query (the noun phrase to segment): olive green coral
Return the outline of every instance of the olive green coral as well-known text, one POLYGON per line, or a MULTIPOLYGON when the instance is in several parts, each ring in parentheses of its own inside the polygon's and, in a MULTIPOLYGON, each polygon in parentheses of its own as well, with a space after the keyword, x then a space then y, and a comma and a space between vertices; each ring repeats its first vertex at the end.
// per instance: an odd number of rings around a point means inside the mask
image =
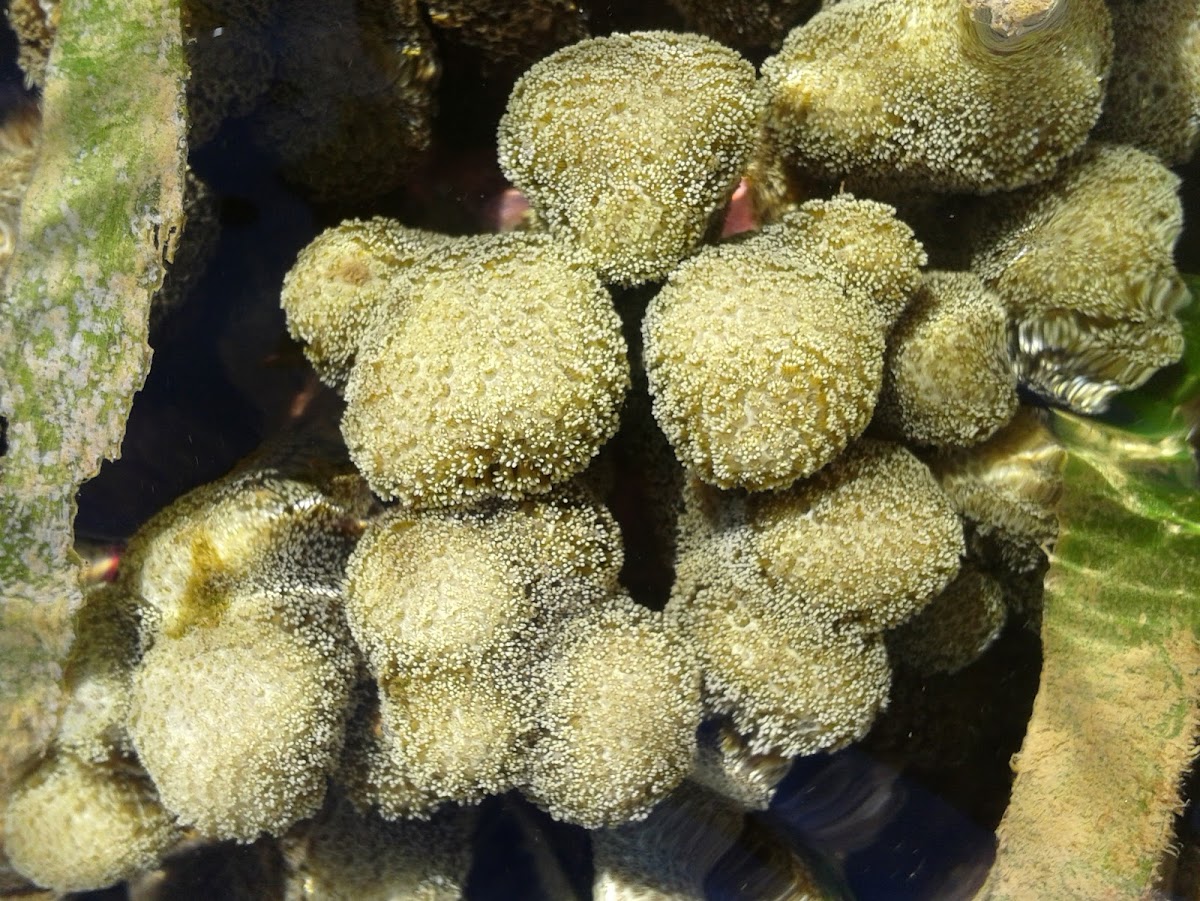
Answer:
POLYGON ((618 411, 629 380, 624 344, 610 299, 593 274, 551 240, 542 236, 502 235, 482 242, 462 261, 439 260, 413 292, 406 314, 381 322, 364 340, 346 387, 347 410, 341 426, 353 459, 377 493, 411 506, 444 506, 490 496, 513 497, 544 491, 581 471, 616 428, 618 411))
POLYGON ((117 582, 139 606, 142 654, 133 674, 128 726, 134 748, 169 810, 206 836, 251 841, 263 832, 277 833, 318 809, 341 747, 346 708, 356 662, 341 613, 342 569, 359 530, 355 509, 343 507, 315 487, 267 468, 239 472, 192 492, 152 519, 131 542, 117 582))
POLYGON ((522 191, 547 227, 581 249, 606 282, 633 284, 664 278, 677 262, 698 246, 739 180, 756 138, 760 105, 754 90, 754 68, 734 51, 697 35, 647 32, 584 40, 535 63, 514 87, 498 135, 499 161, 507 177, 522 191))
POLYGON ((1021 5, 995 0, 966 4, 958 0, 851 0, 827 8, 790 34, 779 53, 763 63, 761 84, 768 99, 767 144, 792 167, 808 176, 855 190, 966 192, 984 193, 1015 188, 1047 178, 1062 158, 1080 148, 1100 113, 1104 83, 1112 58, 1112 29, 1104 0, 1049 0, 1021 5))
POLYGON ((1044 395, 1084 413, 1104 410, 1114 393, 1139 386, 1159 368, 1178 359, 1183 347, 1181 327, 1174 313, 1191 298, 1172 261, 1172 250, 1183 224, 1177 177, 1153 156, 1128 146, 1092 143, 1051 182, 989 201, 973 241, 971 266, 1001 298, 1009 313, 1015 335, 1015 360, 1020 380, 1044 395))
POLYGON ((1016 379, 1008 349, 1008 316, 998 297, 986 288, 978 276, 969 272, 928 272, 913 303, 889 336, 884 381, 875 420, 915 444, 967 445, 987 438, 1010 419, 1017 407, 1016 379))
POLYGON ((1114 0, 1110 1, 1115 38, 1115 52, 1102 115, 1096 129, 1096 136, 1104 140, 1129 144, 1157 155, 1169 165, 1190 160, 1200 139, 1200 14, 1191 0, 1114 0))
POLYGON ((886 333, 916 284, 923 255, 911 232, 892 217, 889 206, 840 198, 806 205, 796 214, 747 238, 708 247, 678 267, 648 307, 643 323, 646 371, 657 420, 684 465, 714 485, 758 490, 783 487, 824 467, 861 433, 871 418, 881 385, 886 333))
POLYGON ((18 871, 39 884, 63 893, 104 888, 154 867, 180 835, 173 819, 157 800, 152 785, 135 769, 118 764, 84 762, 69 752, 59 752, 46 759, 20 781, 4 808, 5 852, 18 871))
POLYGON ((962 524, 954 507, 927 467, 901 445, 862 439, 822 471, 782 492, 750 496, 745 502, 751 549, 769 581, 794 593, 812 617, 857 623, 874 632, 890 628, 913 617, 956 575, 964 549, 962 524))
POLYGON ((358 793, 389 816, 423 816, 447 801, 470 802, 520 786, 558 817, 587 824, 615 823, 644 813, 683 777, 690 763, 699 715, 698 681, 690 655, 656 616, 614 593, 621 560, 620 539, 612 518, 583 492, 573 489, 538 499, 484 509, 429 512, 413 516, 395 510, 369 527, 348 568, 348 617, 378 684, 378 727, 373 738, 359 728, 352 751, 368 770, 358 793))

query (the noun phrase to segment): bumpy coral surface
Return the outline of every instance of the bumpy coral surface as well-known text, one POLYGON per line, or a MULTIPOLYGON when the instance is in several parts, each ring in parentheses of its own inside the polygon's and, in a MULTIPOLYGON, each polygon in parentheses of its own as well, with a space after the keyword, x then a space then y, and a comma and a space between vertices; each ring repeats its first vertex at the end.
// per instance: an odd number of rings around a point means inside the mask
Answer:
POLYGON ((852 200, 809 205, 796 216, 745 239, 707 248, 680 266, 650 304, 643 323, 646 371, 656 418, 683 464, 714 485, 758 490, 782 487, 823 467, 860 434, 870 420, 882 382, 885 337, 892 315, 907 301, 906 290, 916 280, 919 249, 909 232, 889 217, 877 216, 877 204, 862 203, 884 228, 863 230, 880 242, 863 237, 837 247, 838 214, 856 211, 852 200))
POLYGON ((753 67, 732 50, 698 36, 657 32, 620 35, 577 43, 534 65, 514 87, 498 138, 500 164, 508 178, 522 190, 551 231, 581 248, 607 282, 633 284, 662 278, 703 239, 715 214, 732 192, 751 151, 758 127, 759 103, 755 93, 753 67))
POLYGON ((334 380, 352 363, 345 388, 347 409, 341 426, 353 459, 377 493, 412 508, 445 507, 491 496, 514 497, 546 491, 581 471, 616 429, 619 408, 629 381, 625 344, 607 291, 569 248, 543 235, 514 234, 449 240, 416 235, 376 222, 346 226, 310 248, 291 277, 285 299, 294 331, 317 345, 309 351, 334 380))
POLYGON ((152 785, 135 770, 125 773, 119 765, 84 762, 70 753, 60 753, 44 761, 20 783, 4 810, 6 852, 16 869, 38 883, 62 892, 103 888, 153 867, 179 835, 172 816, 157 802, 152 785))
POLYGON ((377 522, 364 537, 348 569, 348 616, 355 636, 379 685, 379 738, 360 745, 371 773, 364 796, 392 814, 424 815, 447 800, 469 802, 519 786, 557 817, 590 825, 612 824, 645 813, 686 775, 694 747, 693 734, 699 719, 699 685, 692 658, 677 637, 665 631, 660 617, 614 594, 621 557, 619 535, 609 514, 579 491, 484 511, 432 512, 414 518, 397 512, 377 522))
POLYGON ((987 438, 1010 419, 1017 407, 1016 377, 1008 351, 1008 316, 998 297, 984 286, 978 276, 968 272, 931 272, 926 275, 913 303, 890 335, 883 386, 876 420, 916 444, 967 445, 987 438))
POLYGON ((814 617, 855 622, 873 631, 890 628, 914 616, 957 572, 963 547, 962 525, 951 502, 926 467, 902 446, 865 440, 852 446, 825 470, 785 492, 751 496, 746 502, 746 517, 759 566, 770 581, 795 593, 814 617))
POLYGON ((1129 144, 1157 155, 1168 164, 1187 162, 1200 140, 1200 10, 1189 0, 1113 0, 1109 5, 1112 12, 1115 41, 1115 53, 1102 116, 1097 126, 1097 135, 1106 140, 1129 144))
POLYGON ((768 134, 773 150, 799 171, 826 182, 843 182, 852 190, 920 190, 987 192, 1010 189, 1047 178, 1062 158, 1080 147, 1100 113, 1104 82, 1112 57, 1112 28, 1104 0, 1060 0, 1018 5, 996 0, 975 4, 974 15, 958 0, 851 0, 827 8, 790 34, 779 53, 763 64, 763 87, 768 99, 768 134))
POLYGON ((1152 156, 1128 146, 1093 143, 1052 182, 1001 198, 988 206, 973 249, 972 268, 998 293, 1009 312, 1015 333, 1017 371, 1022 381, 1051 398, 1084 412, 1103 411, 1114 393, 1140 386, 1159 368, 1178 359, 1183 349, 1182 331, 1174 312, 1191 298, 1172 262, 1172 249, 1183 225, 1177 177, 1152 156))

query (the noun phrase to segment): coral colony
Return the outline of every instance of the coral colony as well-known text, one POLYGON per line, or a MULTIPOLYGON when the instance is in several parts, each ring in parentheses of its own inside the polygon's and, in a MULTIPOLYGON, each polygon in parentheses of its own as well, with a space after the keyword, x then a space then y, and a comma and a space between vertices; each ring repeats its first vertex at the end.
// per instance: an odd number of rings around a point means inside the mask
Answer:
MULTIPOLYGON (((131 541, 117 580, 90 595, 64 675, 70 699, 54 749, 20 783, 5 812, 7 854, 29 879, 62 892, 104 886, 152 869, 179 841, 279 837, 294 897, 458 896, 469 861, 471 807, 492 794, 517 791, 557 819, 593 829, 598 888, 689 898, 708 857, 658 868, 646 863, 655 829, 667 836, 701 791, 762 804, 787 757, 840 748, 862 737, 887 701, 893 664, 952 672, 979 656, 1012 613, 1030 615, 1054 527, 1062 454, 1032 409, 1018 405, 1017 386, 1088 413, 1180 356, 1183 339, 1174 313, 1188 297, 1170 256, 1181 226, 1178 181, 1164 165, 1191 155, 1200 122, 1195 3, 1082 0, 847 0, 829 3, 802 25, 795 3, 678 3, 678 12, 713 35, 776 46, 759 72, 728 45, 693 33, 643 32, 580 40, 537 61, 514 85, 497 139, 500 166, 531 208, 520 230, 453 238, 382 218, 344 221, 306 246, 280 288, 289 328, 322 379, 345 396, 342 433, 353 466, 310 466, 267 452, 153 517, 131 541), (642 511, 674 576, 668 599, 653 606, 619 578, 627 551, 613 510, 633 463, 649 499, 642 511), (741 183, 759 228, 722 238, 729 199, 741 183), (698 726, 715 720, 725 732, 719 749, 697 742, 698 726)), ((402 89, 429 106, 417 78, 402 89)))

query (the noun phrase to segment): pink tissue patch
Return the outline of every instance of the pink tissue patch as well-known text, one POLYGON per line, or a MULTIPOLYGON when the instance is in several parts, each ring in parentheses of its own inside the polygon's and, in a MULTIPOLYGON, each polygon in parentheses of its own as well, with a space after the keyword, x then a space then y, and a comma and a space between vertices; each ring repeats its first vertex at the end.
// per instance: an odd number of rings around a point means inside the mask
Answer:
POLYGON ((529 202, 523 193, 514 187, 509 187, 492 200, 489 218, 495 230, 499 232, 511 231, 521 225, 530 210, 529 202))
POLYGON ((727 207, 721 235, 727 237, 743 232, 757 229, 759 225, 754 212, 749 190, 748 182, 743 178, 739 183, 732 196, 727 207))

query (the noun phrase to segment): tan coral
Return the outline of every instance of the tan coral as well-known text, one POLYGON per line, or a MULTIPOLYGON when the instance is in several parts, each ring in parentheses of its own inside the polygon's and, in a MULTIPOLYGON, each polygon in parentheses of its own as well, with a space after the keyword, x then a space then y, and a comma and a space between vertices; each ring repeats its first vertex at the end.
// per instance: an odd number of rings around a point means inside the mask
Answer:
POLYGON ((1007 619, 1007 610, 1004 600, 1004 586, 973 564, 967 564, 953 581, 916 616, 888 634, 887 645, 893 660, 899 660, 923 673, 953 673, 972 663, 996 640, 1007 619))
POLYGON ((953 505, 925 465, 901 445, 865 440, 856 443, 822 472, 784 492, 752 496, 746 503, 751 545, 767 578, 796 593, 809 616, 859 624, 871 632, 890 628, 914 616, 956 575, 964 549, 962 524, 953 505))
POLYGON ((666 612, 695 646, 703 674, 706 711, 729 716, 751 754, 790 756, 837 749, 863 736, 887 700, 891 671, 880 634, 865 631, 862 626, 814 616, 794 590, 765 575, 753 550, 753 537, 746 523, 745 497, 708 488, 693 480, 687 488, 687 505, 680 524, 680 552, 675 565, 676 580, 666 612))
POLYGON ((669 0, 682 15, 688 28, 743 51, 765 47, 776 51, 786 35, 820 6, 817 0, 736 0, 732 2, 712 3, 705 0, 669 0))
POLYGON ((448 252, 428 261, 403 315, 382 321, 362 341, 346 389, 347 410, 341 426, 353 459, 376 492, 412 508, 442 507, 490 497, 512 498, 544 492, 581 471, 616 429, 619 408, 629 381, 625 344, 610 299, 596 277, 565 248, 543 235, 506 234, 465 240, 461 257, 448 252))
POLYGON ((147 651, 135 674, 128 727, 138 754, 167 807, 205 836, 251 842, 263 832, 277 834, 318 809, 341 747, 354 662, 340 614, 327 595, 296 587, 283 597, 260 591, 236 592, 219 621, 195 625, 177 637, 162 633, 147 651))
POLYGON ((587 18, 584 8, 572 0, 445 0, 426 0, 425 5, 432 28, 478 51, 485 60, 485 67, 506 70, 515 66, 525 67, 560 47, 588 37, 587 18))
POLYGON ((1005 567, 1020 572, 1035 571, 1044 559, 1044 552, 1058 536, 1058 523, 1055 508, 1062 491, 1066 452, 1031 408, 1021 407, 1010 423, 985 442, 970 448, 946 450, 930 455, 929 466, 964 518, 972 524, 975 532, 972 552, 985 558, 996 556, 1005 567))
POLYGON ((436 252, 452 252, 452 242, 444 236, 403 226, 393 220, 377 217, 370 220, 349 220, 322 233, 303 249, 284 279, 281 296, 290 334, 303 345, 305 353, 323 380, 336 387, 344 384, 372 316, 401 315, 407 295, 406 278, 415 266, 436 252))
POLYGON ((282 158, 285 172, 322 200, 360 200, 384 194, 402 184, 431 145, 434 93, 441 70, 432 39, 416 0, 290 0, 275 5, 270 30, 276 45, 276 68, 269 93, 258 108, 256 133, 282 158))
POLYGON ((1183 349, 1182 329, 1174 313, 1191 298, 1172 261, 1172 250, 1183 224, 1177 177, 1151 155, 1126 146, 1095 143, 1050 183, 992 200, 982 212, 983 221, 974 240, 971 266, 1002 299, 1014 323, 1016 367, 1021 380, 1042 394, 1082 412, 1101 412, 1115 393, 1142 385, 1157 369, 1178 359, 1183 349))
POLYGON ((915 444, 968 445, 986 439, 1009 420, 1017 408, 1016 378, 1008 351, 1008 316, 998 297, 984 286, 978 276, 969 272, 928 272, 914 302, 890 335, 883 387, 876 413, 876 422, 915 444))
POLYGON ((1110 0, 1116 44, 1113 65, 1107 89, 1104 110, 1095 132, 1097 138, 1132 145, 1157 155, 1170 166, 1190 160, 1200 139, 1200 14, 1192 0, 1110 0))
POLYGON ((470 859, 470 834, 474 819, 469 813, 454 811, 433 822, 412 821, 396 823, 384 822, 376 814, 356 811, 347 801, 339 799, 310 823, 302 825, 282 841, 286 867, 286 901, 393 901, 399 897, 428 901, 455 901, 463 896, 470 859))
POLYGON ((648 307, 643 323, 646 372, 654 402, 654 414, 682 463, 712 485, 757 490, 783 487, 823 467, 861 433, 871 418, 882 381, 884 342, 889 320, 907 302, 902 286, 916 283, 922 252, 907 229, 890 225, 883 206, 842 199, 804 208, 800 213, 753 236, 706 248, 679 267, 648 307), (842 225, 850 225, 851 235, 837 236, 842 225))
POLYGON ((1100 112, 1104 80, 1113 57, 1111 23, 1103 0, 1064 0, 1019 4, 993 0, 966 5, 960 0, 852 0, 827 8, 790 34, 779 54, 763 63, 762 83, 769 102, 768 139, 793 167, 815 178, 855 190, 964 192, 983 193, 1014 188, 1048 178, 1060 159, 1081 147, 1100 112))
POLYGON ((524 790, 555 817, 596 829, 643 817, 683 779, 691 768, 695 747, 695 732, 700 720, 700 679, 694 658, 680 636, 661 617, 619 595, 591 613, 567 623, 559 645, 548 654, 539 677, 544 692, 538 712, 539 737, 530 756, 528 780, 524 790))
POLYGON ((535 64, 515 85, 498 134, 499 161, 507 177, 522 191, 550 230, 581 249, 606 282, 634 284, 665 277, 677 262, 698 246, 736 185, 756 138, 760 106, 754 91, 754 67, 735 52, 698 35, 645 32, 582 41, 535 64))
POLYGON ((6 855, 19 872, 38 884, 60 893, 101 889, 154 867, 180 835, 171 815, 161 806, 149 781, 133 767, 119 763, 86 763, 68 752, 59 752, 43 761, 17 784, 4 809, 6 855))
POLYGON ((138 656, 138 628, 135 604, 123 589, 111 584, 103 584, 87 594, 75 622, 76 639, 64 665, 63 680, 65 704, 60 716, 57 744, 85 761, 100 763, 115 755, 128 755, 132 750, 126 727, 130 698, 132 670, 138 656))

